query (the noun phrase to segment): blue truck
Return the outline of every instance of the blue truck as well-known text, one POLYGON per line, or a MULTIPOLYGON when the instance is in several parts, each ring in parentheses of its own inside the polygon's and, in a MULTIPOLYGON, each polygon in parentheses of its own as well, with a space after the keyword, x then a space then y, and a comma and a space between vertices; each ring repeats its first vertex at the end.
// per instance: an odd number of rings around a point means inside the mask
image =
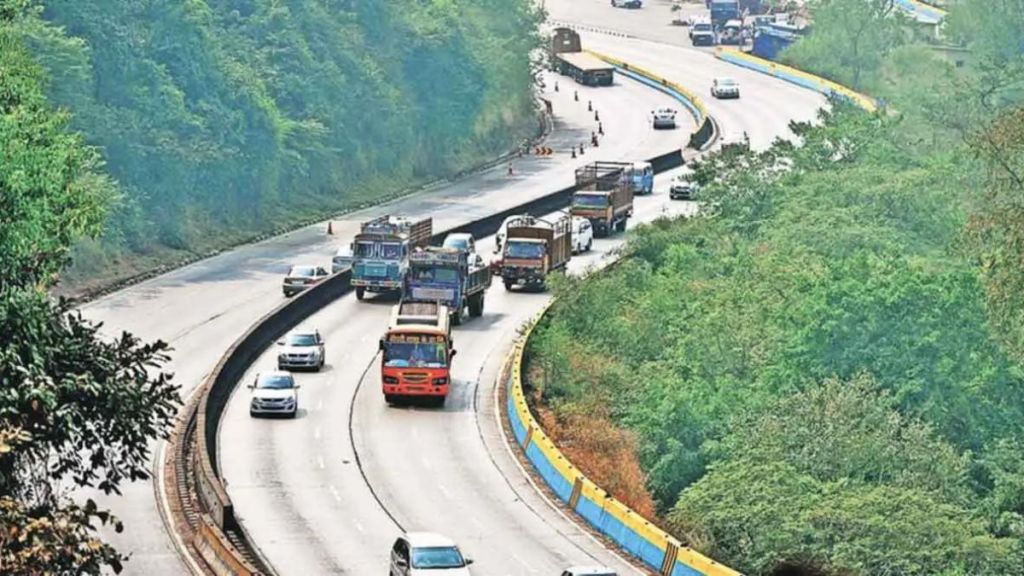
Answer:
POLYGON ((409 258, 414 249, 428 244, 432 234, 432 219, 428 217, 417 221, 386 215, 363 223, 352 243, 352 272, 351 285, 354 287, 357 299, 362 300, 366 291, 375 292, 388 292, 401 291, 409 269, 409 258))
POLYGON ((460 325, 467 310, 470 317, 478 317, 482 315, 485 301, 485 293, 492 283, 491 269, 478 255, 470 251, 443 247, 431 246, 417 249, 410 254, 410 271, 406 278, 402 302, 431 302, 445 304, 450 312, 452 324, 460 325))
POLYGON ((712 26, 717 30, 724 26, 727 21, 734 20, 742 19, 740 4, 738 0, 708 0, 708 5, 710 12, 712 26))

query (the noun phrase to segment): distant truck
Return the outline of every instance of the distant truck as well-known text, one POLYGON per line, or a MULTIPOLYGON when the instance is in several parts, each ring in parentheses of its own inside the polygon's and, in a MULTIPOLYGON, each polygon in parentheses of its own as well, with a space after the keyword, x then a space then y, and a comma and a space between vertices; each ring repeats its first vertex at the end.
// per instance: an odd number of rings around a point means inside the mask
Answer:
POLYGON ((606 237, 614 230, 625 231, 628 218, 633 214, 634 185, 634 165, 630 163, 598 161, 586 165, 576 170, 575 174, 577 189, 573 196, 570 211, 571 215, 585 218, 591 221, 596 237, 606 237))
POLYGON ((430 397, 443 404, 450 388, 450 365, 455 353, 451 336, 448 310, 444 305, 434 302, 403 302, 393 307, 390 323, 386 333, 380 340, 382 389, 386 402, 391 404, 403 399, 414 397, 430 397))
POLYGON ((469 317, 478 317, 482 315, 485 302, 485 293, 492 283, 491 269, 473 252, 454 248, 436 247, 426 247, 415 250, 410 256, 410 271, 406 279, 403 295, 403 302, 438 302, 448 307, 452 323, 456 325, 461 324, 464 313, 468 310, 469 317))
POLYGON ((710 8, 710 14, 712 26, 717 30, 724 26, 726 22, 742 18, 741 9, 740 4, 738 0, 707 0, 708 7, 710 8))
POLYGON ((550 47, 550 55, 552 68, 560 74, 574 78, 580 84, 591 86, 605 86, 612 85, 614 81, 614 67, 593 55, 582 51, 581 42, 579 34, 570 28, 561 27, 554 30, 550 47))
POLYGON ((402 289, 409 266, 409 256, 414 248, 428 244, 432 234, 432 218, 427 218, 417 221, 386 215, 363 223, 352 244, 353 259, 351 284, 355 289, 357 299, 362 300, 366 291, 377 292, 397 291, 402 289))
POLYGON ((501 274, 506 290, 511 290, 514 286, 531 287, 543 290, 548 276, 555 271, 566 268, 572 253, 571 218, 565 216, 553 222, 525 215, 513 219, 507 222, 501 264, 501 274))

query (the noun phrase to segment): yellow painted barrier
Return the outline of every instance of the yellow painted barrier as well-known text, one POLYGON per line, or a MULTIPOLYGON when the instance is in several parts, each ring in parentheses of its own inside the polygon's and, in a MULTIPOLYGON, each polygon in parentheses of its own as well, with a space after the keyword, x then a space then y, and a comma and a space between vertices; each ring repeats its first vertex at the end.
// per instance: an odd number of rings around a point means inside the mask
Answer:
POLYGON ((698 96, 686 88, 676 83, 669 81, 665 77, 643 68, 634 65, 604 54, 591 50, 584 50, 589 53, 613 65, 633 72, 646 78, 660 83, 673 90, 678 92, 686 97, 690 102, 699 112, 698 124, 704 120, 707 116, 706 107, 698 96))

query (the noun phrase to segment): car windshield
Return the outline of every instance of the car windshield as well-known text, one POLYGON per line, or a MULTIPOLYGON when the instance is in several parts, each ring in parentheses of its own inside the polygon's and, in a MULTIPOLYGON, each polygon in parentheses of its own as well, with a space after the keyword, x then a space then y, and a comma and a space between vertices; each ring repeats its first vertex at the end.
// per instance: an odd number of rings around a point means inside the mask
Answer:
POLYGON ((573 197, 573 205, 575 206, 587 208, 603 208, 607 206, 608 196, 604 195, 586 194, 578 194, 573 197))
POLYGON ((381 246, 381 258, 389 260, 396 260, 401 258, 401 245, 397 243, 383 243, 381 246))
POLYGON ((314 346, 317 344, 315 335, 311 334, 292 334, 287 337, 285 341, 286 345, 299 347, 306 346, 314 346))
POLYGON ((374 249, 375 245, 371 242, 357 242, 355 248, 355 257, 369 258, 374 256, 374 249))
POLYGON ((260 389, 289 389, 293 387, 293 380, 291 376, 287 375, 267 375, 259 377, 256 387, 260 389))
POLYGON ((707 23, 699 23, 694 26, 694 30, 697 31, 709 31, 712 29, 711 24, 707 23))
POLYGON ((384 367, 416 367, 441 368, 447 365, 446 345, 440 342, 431 343, 384 342, 384 367))
POLYGON ((425 282, 450 283, 458 283, 458 274, 457 270, 449 268, 415 268, 412 272, 414 280, 425 282))
POLYGON ((545 250, 543 245, 538 243, 532 243, 511 241, 507 245, 505 253, 506 257, 510 258, 533 259, 541 259, 545 254, 545 250))
POLYGON ((315 268, 307 266, 295 266, 290 270, 289 276, 302 277, 311 277, 315 276, 315 268))
POLYGON ((726 78, 722 79, 719 79, 718 83, 722 86, 726 86, 729 87, 734 86, 736 85, 736 81, 730 78, 726 78))
POLYGON ((451 547, 426 547, 412 549, 412 567, 420 569, 442 569, 459 568, 465 566, 465 561, 457 548, 451 547))

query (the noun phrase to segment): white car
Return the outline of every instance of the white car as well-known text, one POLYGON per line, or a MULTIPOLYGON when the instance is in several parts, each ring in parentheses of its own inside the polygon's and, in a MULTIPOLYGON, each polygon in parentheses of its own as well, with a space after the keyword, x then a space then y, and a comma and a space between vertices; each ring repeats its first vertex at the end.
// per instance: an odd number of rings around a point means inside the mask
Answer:
POLYGON ((652 111, 653 121, 653 129, 661 129, 663 128, 672 129, 676 128, 676 117, 677 111, 671 108, 663 107, 652 111))
POLYGON ((722 150, 734 147, 745 149, 749 149, 749 138, 746 132, 729 131, 722 134, 718 141, 718 142, 722 150))
POLYGON ((345 246, 338 249, 338 250, 332 259, 331 272, 333 274, 345 269, 350 269, 354 261, 354 257, 350 246, 345 246))
POLYGON ((299 387, 290 373, 282 371, 272 371, 258 374, 254 382, 247 387, 251 390, 250 416, 269 415, 286 415, 293 418, 297 416, 298 402, 298 392, 299 387))
POLYGON ((670 185, 670 199, 674 200, 678 199, 683 200, 693 200, 699 189, 699 185, 691 179, 691 176, 684 174, 675 178, 670 185))
POLYGON ((727 98, 733 98, 738 99, 740 96, 740 89, 739 84, 735 79, 727 77, 714 78, 711 90, 711 95, 716 98, 722 99, 727 98))
POLYGON ((282 288, 285 297, 290 297, 309 288, 313 285, 318 284, 329 277, 327 271, 322 267, 314 265, 295 265, 290 268, 288 273, 283 281, 282 288))
POLYGON ((282 340, 278 341, 278 357, 277 361, 279 370, 305 368, 310 368, 318 372, 325 364, 325 352, 324 341, 320 334, 317 330, 296 330, 287 334, 282 340))
POLYGON ((390 554, 389 576, 441 575, 446 576, 471 576, 468 566, 474 562, 469 558, 465 558, 452 540, 438 534, 422 532, 405 533, 395 541, 390 554))
POLYGON ((596 566, 575 566, 564 570, 561 576, 618 576, 616 572, 611 568, 596 566))
POLYGON ((579 217, 572 217, 572 244, 573 252, 577 254, 590 251, 592 247, 593 237, 593 228, 591 222, 585 218, 579 217))

